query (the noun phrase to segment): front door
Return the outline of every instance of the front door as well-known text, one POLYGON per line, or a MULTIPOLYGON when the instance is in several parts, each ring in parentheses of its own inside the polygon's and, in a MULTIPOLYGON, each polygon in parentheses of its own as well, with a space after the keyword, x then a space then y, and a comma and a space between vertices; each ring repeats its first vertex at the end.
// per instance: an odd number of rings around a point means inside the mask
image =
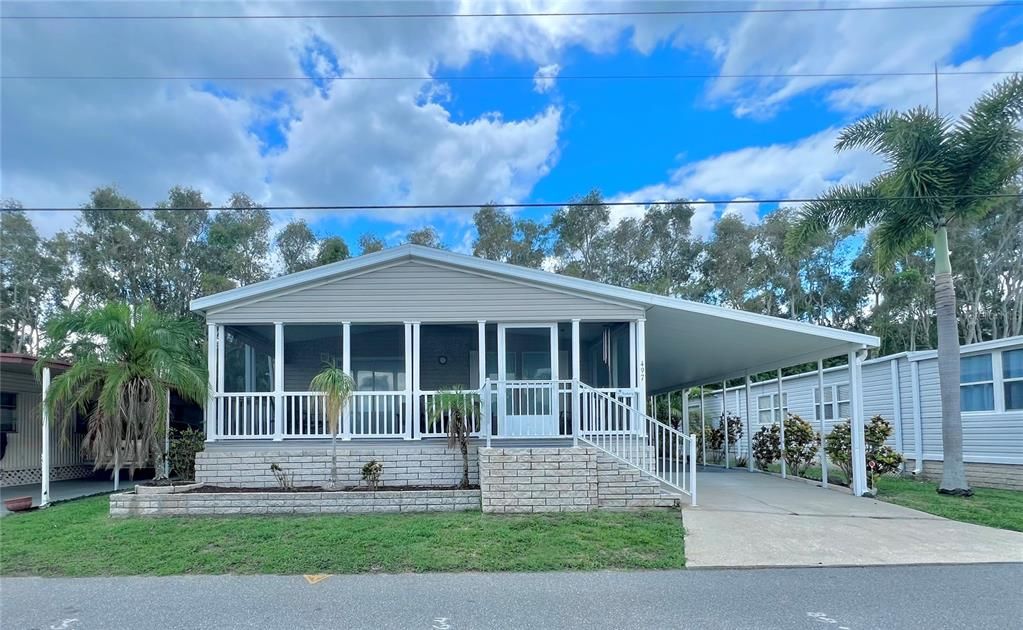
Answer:
POLYGON ((499 398, 498 435, 512 437, 549 437, 558 435, 557 354, 557 324, 501 324, 498 328, 498 354, 499 398))

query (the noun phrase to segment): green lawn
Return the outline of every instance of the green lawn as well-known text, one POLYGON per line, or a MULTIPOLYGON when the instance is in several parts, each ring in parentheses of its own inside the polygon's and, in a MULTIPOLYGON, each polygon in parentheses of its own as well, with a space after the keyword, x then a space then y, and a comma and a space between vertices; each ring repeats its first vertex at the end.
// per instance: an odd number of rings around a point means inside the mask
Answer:
POLYGON ((684 565, 683 538, 679 513, 667 511, 632 513, 598 512, 550 515, 486 515, 479 513, 326 516, 121 519, 108 518, 108 497, 101 496, 57 504, 45 510, 7 516, 0 521, 0 573, 7 575, 71 576, 205 574, 285 574, 450 571, 519 571, 680 568, 684 565))
POLYGON ((955 520, 1023 532, 1023 492, 1017 491, 974 487, 974 496, 966 498, 940 495, 936 492, 937 483, 892 477, 882 477, 878 483, 878 499, 955 520))

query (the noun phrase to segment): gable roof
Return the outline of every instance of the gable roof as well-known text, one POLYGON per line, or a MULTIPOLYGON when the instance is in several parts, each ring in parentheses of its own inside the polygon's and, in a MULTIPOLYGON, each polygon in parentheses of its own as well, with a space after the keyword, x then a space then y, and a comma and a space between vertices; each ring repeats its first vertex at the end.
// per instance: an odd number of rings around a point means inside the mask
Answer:
POLYGON ((500 277, 538 286, 637 306, 646 310, 648 322, 648 363, 659 368, 663 374, 675 374, 669 382, 651 383, 651 389, 689 383, 711 375, 729 377, 739 375, 746 369, 766 369, 778 365, 790 365, 823 356, 832 356, 854 348, 878 347, 880 341, 874 336, 654 294, 422 246, 407 244, 400 246, 268 280, 193 300, 190 306, 193 311, 205 312, 311 284, 403 261, 418 261, 500 277), (718 344, 713 347, 707 346, 701 354, 732 354, 732 360, 715 359, 716 367, 705 366, 701 369, 677 367, 677 352, 684 348, 692 350, 708 343, 708 337, 718 344), (659 342, 651 344, 651 336, 658 336, 659 342), (668 335, 674 343, 661 343, 668 335))

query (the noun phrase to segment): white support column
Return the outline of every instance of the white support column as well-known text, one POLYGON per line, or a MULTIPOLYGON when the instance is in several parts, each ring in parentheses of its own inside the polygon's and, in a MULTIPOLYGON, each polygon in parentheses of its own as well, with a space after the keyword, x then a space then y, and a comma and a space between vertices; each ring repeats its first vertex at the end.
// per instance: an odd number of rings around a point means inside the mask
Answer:
POLYGON ((747 470, 751 472, 754 470, 754 460, 752 452, 752 432, 751 409, 751 381, 748 371, 745 375, 745 426, 747 454, 747 470))
MULTIPOLYGON (((411 334, 412 347, 410 360, 412 369, 411 374, 412 392, 413 400, 417 401, 413 407, 412 422, 413 426, 406 433, 406 439, 412 439, 418 435, 421 420, 418 402, 421 396, 421 381, 420 377, 421 365, 421 349, 420 345, 421 337, 421 325, 419 321, 412 321, 407 329, 406 335, 411 334)), ((406 379, 408 382, 408 374, 406 379)))
MULTIPOLYGON (((225 358, 226 336, 225 326, 220 323, 217 327, 217 360, 216 358, 217 371, 216 392, 223 393, 225 389, 225 358)), ((217 417, 215 422, 216 434, 218 438, 225 432, 225 399, 221 397, 217 399, 216 412, 217 417)))
POLYGON ((207 328, 207 363, 208 377, 207 384, 208 388, 205 415, 206 442, 215 442, 217 437, 218 413, 216 402, 216 395, 218 391, 217 382, 217 349, 218 343, 217 328, 216 324, 208 323, 207 328))
POLYGON ((684 388, 680 392, 682 407, 682 413, 681 420, 682 432, 687 435, 691 435, 690 426, 689 399, 691 391, 691 388, 684 388))
POLYGON ((414 352, 414 347, 418 347, 418 340, 413 338, 413 321, 404 321, 404 356, 406 373, 405 386, 406 410, 406 422, 404 439, 412 440, 418 431, 418 417, 413 423, 413 410, 418 408, 418 391, 413 386, 413 374, 418 374, 419 366, 417 358, 419 353, 414 352))
POLYGON ((636 321, 636 337, 635 352, 637 371, 637 386, 639 390, 640 409, 641 413, 646 414, 647 379, 645 342, 645 318, 641 318, 636 321))
POLYGON ((120 488, 120 463, 119 456, 120 446, 119 444, 115 446, 114 459, 113 488, 116 493, 120 488))
POLYGON ((723 380, 721 393, 722 407, 720 425, 724 438, 724 461, 726 470, 730 468, 729 457, 728 419, 727 400, 727 382, 723 380))
POLYGON ((166 396, 165 423, 165 432, 163 458, 164 477, 169 477, 170 467, 169 459, 170 439, 170 426, 171 422, 170 403, 170 391, 168 388, 166 396))
POLYGON ((706 442, 706 430, 705 407, 704 386, 700 385, 700 408, 701 438, 701 460, 705 466, 707 465, 706 442))
MULTIPOLYGON (((638 389, 638 362, 636 359, 637 354, 636 333, 636 321, 629 321, 629 338, 630 360, 630 387, 638 389)), ((642 394, 637 394, 637 407, 645 404, 639 400, 646 397, 642 394)))
POLYGON ((580 398, 581 366, 581 344, 580 333, 581 323, 579 319, 573 319, 571 323, 571 357, 572 375, 573 379, 572 384, 572 424, 573 446, 578 446, 578 438, 580 430, 581 412, 580 398))
POLYGON ((785 412, 784 397, 782 377, 782 368, 777 368, 777 405, 780 429, 781 461, 781 472, 782 478, 787 478, 787 466, 785 456, 786 449, 785 430, 784 422, 785 420, 785 412))
POLYGON ((853 477, 852 482, 852 488, 854 496, 863 496, 868 490, 866 471, 866 462, 863 397, 862 366, 862 353, 854 351, 848 354, 850 379, 851 409, 851 432, 853 459, 852 466, 853 477))
POLYGON ((914 442, 915 458, 913 474, 920 474, 923 470, 923 450, 922 427, 922 401, 920 387, 919 362, 908 359, 911 370, 911 386, 912 394, 914 442))
POLYGON ((481 430, 486 437, 486 445, 489 449, 491 443, 492 425, 492 419, 489 405, 491 397, 490 387, 483 389, 486 384, 486 380, 488 375, 486 358, 487 354, 486 343, 486 320, 477 320, 478 328, 478 382, 482 392, 480 404, 481 422, 481 430))
POLYGON ((560 432, 560 382, 559 347, 559 341, 558 326, 555 322, 550 328, 551 370, 552 385, 551 400, 551 412, 553 417, 556 421, 560 432))
MULTIPOLYGON (((826 423, 826 418, 824 396, 824 392, 823 359, 818 360, 817 375, 819 398, 817 409, 819 419, 820 445, 820 454, 822 485, 824 488, 828 487, 828 468, 827 457, 825 449, 826 423)), ((838 402, 833 400, 833 403, 838 402)))
MULTIPOLYGON (((342 370, 351 377, 353 378, 351 363, 351 321, 342 321, 342 370)), ((351 426, 351 401, 344 406, 342 413, 341 434, 341 439, 344 441, 350 440, 352 435, 351 426)))
MULTIPOLYGON (((897 358, 889 361, 891 373, 891 379, 892 395, 895 448, 901 455, 904 451, 903 421, 902 410, 902 401, 900 375, 897 358)), ((900 470, 904 471, 905 467, 904 461, 900 466, 900 470)))
POLYGON ((496 399, 497 409, 497 418, 498 436, 500 437, 505 428, 505 417, 507 409, 506 390, 506 381, 507 373, 505 337, 502 324, 499 324, 497 334, 497 395, 496 399))
POLYGON ((284 434, 284 341, 284 323, 275 321, 274 328, 274 376, 273 383, 274 405, 274 441, 282 441, 284 434))
POLYGON ((49 390, 51 378, 50 366, 45 366, 42 373, 41 436, 41 494, 40 507, 46 507, 50 501, 50 416, 46 402, 49 390))

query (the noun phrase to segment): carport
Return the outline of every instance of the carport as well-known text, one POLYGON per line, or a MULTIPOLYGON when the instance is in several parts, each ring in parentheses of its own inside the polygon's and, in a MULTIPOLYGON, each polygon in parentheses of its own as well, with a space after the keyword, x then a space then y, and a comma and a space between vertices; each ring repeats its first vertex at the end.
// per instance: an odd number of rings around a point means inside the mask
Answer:
MULTIPOLYGON (((656 416, 658 403, 670 405, 673 397, 688 396, 688 389, 713 385, 723 387, 728 380, 745 379, 745 399, 735 407, 745 407, 743 436, 739 444, 728 444, 726 431, 724 468, 730 466, 729 452, 752 454, 751 409, 751 376, 767 372, 777 374, 777 401, 785 401, 781 375, 783 368, 816 362, 820 390, 824 391, 824 361, 837 356, 845 357, 850 367, 850 421, 854 460, 851 490, 860 497, 867 491, 864 437, 863 388, 861 365, 868 349, 880 346, 878 337, 678 299, 642 294, 648 304, 643 343, 646 359, 639 362, 647 385, 649 413, 656 416)), ((785 443, 783 416, 784 404, 775 404, 772 413, 781 430, 781 441, 785 443)), ((689 413, 682 413, 681 430, 691 435, 689 413)), ((822 437, 825 399, 821 396, 818 416, 822 437)), ((750 471, 755 471, 753 457, 747 455, 745 467, 750 471)), ((784 458, 781 463, 781 475, 788 476, 784 458)), ((820 456, 822 464, 827 461, 822 445, 820 456)), ((706 422, 701 403, 701 422, 706 422)))

